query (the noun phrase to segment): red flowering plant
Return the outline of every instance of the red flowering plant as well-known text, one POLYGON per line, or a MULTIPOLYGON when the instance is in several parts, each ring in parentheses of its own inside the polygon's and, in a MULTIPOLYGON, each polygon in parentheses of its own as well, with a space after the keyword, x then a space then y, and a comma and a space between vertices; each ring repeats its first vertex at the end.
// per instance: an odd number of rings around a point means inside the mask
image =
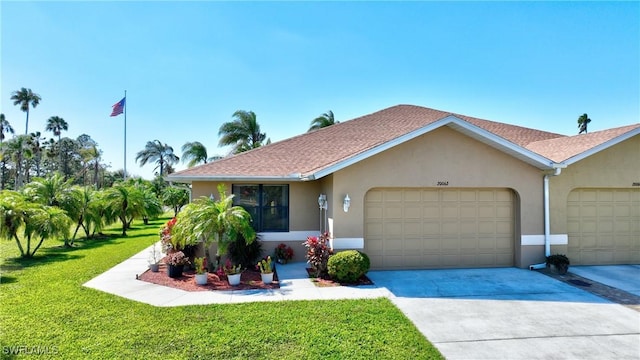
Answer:
POLYGON ((276 247, 274 252, 274 256, 277 260, 277 262, 284 264, 286 263, 293 258, 294 253, 292 248, 283 243, 281 243, 276 247))
POLYGON ((329 233, 325 231, 319 238, 315 236, 309 236, 303 244, 307 248, 306 258, 311 268, 312 273, 317 277, 320 277, 327 274, 327 264, 330 256, 333 255, 333 251, 329 245, 329 233))
POLYGON ((172 241, 172 237, 171 233, 173 228, 177 221, 177 218, 173 217, 175 218, 170 219, 160 231, 160 237, 162 244, 163 252, 168 253, 174 250, 179 250, 172 241))

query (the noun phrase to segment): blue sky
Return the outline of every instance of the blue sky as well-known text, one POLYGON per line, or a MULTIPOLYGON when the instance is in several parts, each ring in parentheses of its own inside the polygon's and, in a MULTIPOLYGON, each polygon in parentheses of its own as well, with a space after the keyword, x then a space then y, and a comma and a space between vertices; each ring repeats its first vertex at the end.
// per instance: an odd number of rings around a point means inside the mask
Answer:
POLYGON ((577 117, 586 112, 592 120, 590 131, 640 122, 640 2, 204 2, 0 2, 1 34, 1 110, 19 134, 24 132, 25 115, 9 101, 12 92, 24 86, 43 97, 39 106, 30 113, 29 131, 43 131, 48 118, 57 114, 69 123, 69 131, 62 135, 74 138, 85 132, 97 141, 113 171, 123 167, 123 116, 109 117, 111 106, 127 94, 127 172, 151 179, 155 165, 139 166, 134 159, 147 141, 157 139, 174 147, 178 156, 185 141, 204 142, 212 156, 229 151, 218 147, 218 129, 238 109, 254 111, 263 130, 275 142, 307 131, 311 120, 330 109, 341 122, 398 104, 411 104, 570 135, 577 133, 577 117))

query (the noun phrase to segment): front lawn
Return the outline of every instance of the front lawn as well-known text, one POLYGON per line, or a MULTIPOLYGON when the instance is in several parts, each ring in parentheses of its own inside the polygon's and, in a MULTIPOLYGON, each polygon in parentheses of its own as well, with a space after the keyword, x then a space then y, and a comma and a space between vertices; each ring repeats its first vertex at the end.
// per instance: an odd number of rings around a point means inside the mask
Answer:
POLYGON ((108 239, 79 241, 74 249, 61 248, 62 242, 47 240, 35 259, 21 260, 14 242, 2 241, 0 245, 1 276, 0 287, 0 343, 3 358, 11 358, 10 352, 20 352, 27 358, 29 353, 45 353, 39 358, 164 359, 331 359, 441 359, 441 355, 388 299, 328 301, 299 301, 158 308, 86 288, 82 284, 156 241, 159 229, 166 219, 159 219, 146 226, 137 221, 126 238, 119 237, 119 230, 107 231, 108 239))

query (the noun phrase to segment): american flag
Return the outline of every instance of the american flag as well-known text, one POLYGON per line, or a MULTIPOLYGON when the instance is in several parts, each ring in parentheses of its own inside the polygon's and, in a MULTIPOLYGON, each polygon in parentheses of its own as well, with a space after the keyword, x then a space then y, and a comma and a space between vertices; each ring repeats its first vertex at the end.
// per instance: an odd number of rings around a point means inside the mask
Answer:
POLYGON ((124 98, 112 106, 113 109, 111 115, 109 116, 113 117, 122 114, 124 110, 125 105, 126 97, 124 98))

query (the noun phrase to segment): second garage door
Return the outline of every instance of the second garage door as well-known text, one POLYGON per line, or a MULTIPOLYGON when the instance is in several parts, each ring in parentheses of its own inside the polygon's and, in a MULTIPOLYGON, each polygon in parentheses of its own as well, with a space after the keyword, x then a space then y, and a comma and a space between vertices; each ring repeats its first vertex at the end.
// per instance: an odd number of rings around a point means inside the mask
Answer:
POLYGON ((510 189, 496 189, 380 188, 370 190, 365 196, 365 251, 371 258, 372 268, 383 269, 443 268, 514 266, 514 195, 510 189))
POLYGON ((640 263, 640 189, 576 189, 571 192, 568 198, 568 255, 571 263, 577 265, 635 264, 640 263))

